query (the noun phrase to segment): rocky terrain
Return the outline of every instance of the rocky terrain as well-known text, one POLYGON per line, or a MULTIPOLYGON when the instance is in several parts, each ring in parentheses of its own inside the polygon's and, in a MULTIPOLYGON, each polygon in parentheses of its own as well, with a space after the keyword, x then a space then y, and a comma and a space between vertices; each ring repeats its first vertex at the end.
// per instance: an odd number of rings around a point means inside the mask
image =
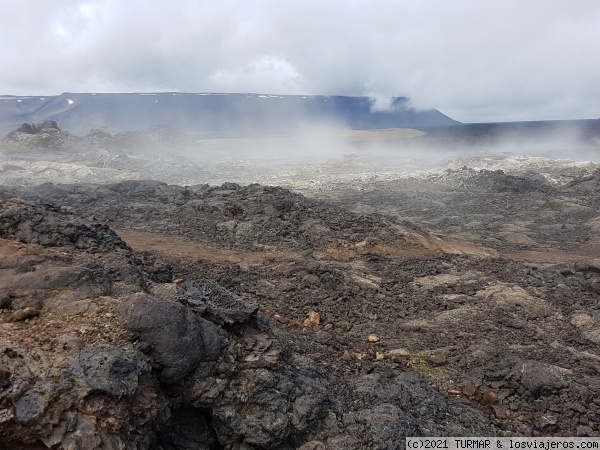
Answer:
MULTIPOLYGON (((159 149, 137 154, 139 146, 116 146, 116 136, 104 135, 105 145, 93 144, 91 137, 75 138, 48 124, 61 146, 50 149, 23 143, 24 129, 4 139, 0 197, 0 447, 32 449, 56 448, 75 449, 389 449, 404 448, 404 436, 448 435, 600 436, 600 253, 598 200, 600 173, 597 163, 481 152, 434 161, 364 147, 319 158, 239 158, 238 147, 221 155, 184 151, 164 155, 159 149), (104 163, 91 157, 105 150, 104 163), (79 139, 76 150, 67 143, 79 139)), ((148 140, 152 132, 138 134, 136 139, 148 140)))

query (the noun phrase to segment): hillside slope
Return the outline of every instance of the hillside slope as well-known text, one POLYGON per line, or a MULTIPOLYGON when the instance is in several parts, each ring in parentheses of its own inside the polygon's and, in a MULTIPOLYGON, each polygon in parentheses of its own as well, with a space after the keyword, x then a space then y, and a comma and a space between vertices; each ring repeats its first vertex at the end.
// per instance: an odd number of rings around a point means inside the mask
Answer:
POLYGON ((137 93, 95 94, 91 93, 64 93, 57 96, 29 96, 25 97, 9 96, 0 96, 0 132, 8 132, 25 122, 58 121, 62 128, 76 134, 84 134, 95 128, 111 132, 146 129, 154 125, 166 124, 180 128, 187 132, 204 133, 279 133, 289 131, 305 123, 335 123, 351 129, 361 129, 451 125, 458 123, 436 110, 418 111, 412 108, 406 98, 394 98, 390 111, 378 111, 372 109, 372 99, 364 97, 324 96, 285 96, 250 94, 137 93))

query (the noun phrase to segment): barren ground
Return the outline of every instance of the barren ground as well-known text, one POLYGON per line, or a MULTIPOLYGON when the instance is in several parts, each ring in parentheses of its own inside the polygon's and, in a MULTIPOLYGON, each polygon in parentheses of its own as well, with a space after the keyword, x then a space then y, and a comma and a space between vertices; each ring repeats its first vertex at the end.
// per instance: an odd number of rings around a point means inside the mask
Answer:
MULTIPOLYGON (((2 199, 16 197, 65 206, 79 217, 91 217, 110 226, 132 249, 159 267, 169 267, 168 283, 215 281, 237 295, 250 296, 259 306, 258 314, 268 319, 278 342, 341 381, 336 422, 320 421, 321 429, 310 435, 328 448, 401 448, 390 440, 360 440, 360 434, 376 425, 353 411, 364 411, 389 378, 414 373, 432 388, 404 406, 390 394, 389 402, 418 416, 417 404, 429 395, 440 395, 450 404, 483 414, 475 433, 536 436, 600 436, 600 165, 534 156, 477 154, 434 163, 361 150, 353 154, 336 154, 313 160, 219 158, 206 162, 172 158, 167 172, 159 172, 165 160, 118 155, 93 164, 82 160, 31 172, 33 162, 19 162, 15 155, 0 173, 2 199), (88 184, 60 185, 61 179, 48 175, 49 170, 73 171, 74 163, 88 184), (172 184, 120 180, 123 175, 164 180, 172 184), (32 186, 49 177, 56 185, 32 186)), ((49 259, 49 249, 37 250, 6 238, 0 247, 3 256, 49 259)), ((110 319, 115 296, 98 307, 98 314, 81 313, 91 330, 110 319)), ((7 324, 7 333, 17 333, 24 327, 38 336, 34 328, 57 318, 43 312, 29 323, 7 324)), ((430 433, 452 433, 450 416, 443 428, 430 433)), ((5 272, 5 284, 15 272, 5 272)))

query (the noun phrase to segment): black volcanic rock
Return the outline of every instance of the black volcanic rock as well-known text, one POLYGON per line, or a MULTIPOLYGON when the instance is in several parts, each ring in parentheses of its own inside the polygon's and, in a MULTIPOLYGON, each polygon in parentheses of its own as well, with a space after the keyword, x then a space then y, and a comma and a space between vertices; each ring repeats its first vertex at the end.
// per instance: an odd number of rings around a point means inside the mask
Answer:
POLYGON ((24 121, 35 122, 54 120, 71 133, 84 134, 95 128, 114 133, 127 130, 140 130, 163 124, 179 128, 189 133, 242 133, 248 134, 289 132, 305 124, 335 124, 354 129, 445 126, 458 123, 436 110, 416 110, 411 107, 408 99, 401 97, 393 99, 389 110, 382 111, 373 109, 373 99, 366 97, 235 94, 156 93, 83 94, 65 93, 57 96, 37 97, 18 97, 6 96, 0 106, 0 132, 8 132, 24 121))
MULTIPOLYGON (((17 222, 62 237, 61 225, 86 216, 91 228, 99 220, 116 225, 135 250, 90 253, 87 248, 60 239, 53 248, 16 243, 16 232, 7 233, 0 243, 1 306, 5 344, 0 345, 0 411, 9 418, 0 437, 0 448, 41 441, 48 447, 69 444, 82 435, 91 437, 83 448, 100 448, 99 442, 122 442, 122 448, 315 448, 400 448, 404 435, 463 435, 598 434, 597 312, 600 265, 592 260, 558 264, 522 263, 505 258, 407 252, 408 258, 384 251, 428 234, 409 224, 372 212, 360 213, 274 187, 229 183, 183 187, 147 179, 106 184, 54 185, 0 189, 0 197, 25 199, 0 202, 0 227, 4 217, 9 230, 18 229, 17 222), (94 295, 100 280, 108 288, 94 295)), ((446 229, 459 226, 498 237, 525 231, 534 240, 547 236, 592 236, 565 229, 598 217, 591 190, 596 188, 596 172, 586 172, 585 181, 559 188, 529 174, 464 168, 419 181, 430 183, 423 195, 415 196, 416 209, 435 205, 429 217, 446 219, 446 229), (551 214, 564 197, 569 212, 576 201, 587 206, 556 217, 551 214), (518 224, 520 228, 504 231, 503 224, 518 224), (545 213, 536 224, 536 210, 545 213)), ((375 205, 386 200, 410 212, 409 195, 388 183, 378 183, 369 196, 355 197, 375 205)), ((413 180, 412 188, 426 189, 413 180)))
MULTIPOLYGON (((38 134, 42 132, 46 129, 53 129, 60 130, 56 122, 52 120, 48 120, 39 124, 31 123, 33 124, 25 123, 14 132, 23 132, 29 134, 38 134)), ((9 135, 9 136, 13 133, 10 133, 9 135)))
POLYGON ((246 323, 257 313, 258 307, 255 303, 235 294, 216 283, 212 282, 208 282, 202 284, 188 283, 185 293, 179 296, 178 300, 185 305, 189 306, 194 312, 200 316, 204 317, 214 323, 223 324, 246 323))
POLYGON ((398 223, 376 214, 362 215, 296 194, 284 188, 257 185, 239 186, 233 182, 211 187, 205 185, 183 187, 150 180, 127 180, 109 185, 79 185, 75 190, 72 186, 47 184, 31 188, 0 188, 0 199, 17 196, 29 200, 38 200, 70 206, 77 215, 93 215, 117 228, 139 228, 151 218, 156 221, 153 230, 232 248, 242 248, 250 250, 261 250, 277 245, 287 249, 305 250, 345 244, 350 248, 358 249, 384 242, 402 247, 414 245, 414 236, 422 232, 407 222, 398 223))
POLYGON ((144 352, 156 360, 163 367, 160 377, 160 381, 168 383, 176 383, 182 379, 202 362, 216 360, 225 349, 227 342, 219 333, 217 326, 210 322, 197 316, 189 309, 177 302, 160 300, 143 294, 139 294, 123 305, 123 315, 125 319, 125 328, 137 339, 142 343, 144 352))
POLYGON ((45 246, 71 246, 91 252, 113 250, 129 250, 127 244, 123 242, 117 234, 106 225, 95 222, 87 222, 75 216, 66 209, 32 202, 25 202, 19 199, 0 201, 0 237, 15 237, 22 242, 35 243, 45 246))
POLYGON ((22 150, 49 150, 53 151, 74 149, 77 145, 81 143, 81 138, 74 136, 67 132, 60 129, 54 120, 47 120, 41 123, 24 123, 19 127, 9 133, 2 141, 3 145, 13 149, 22 150))

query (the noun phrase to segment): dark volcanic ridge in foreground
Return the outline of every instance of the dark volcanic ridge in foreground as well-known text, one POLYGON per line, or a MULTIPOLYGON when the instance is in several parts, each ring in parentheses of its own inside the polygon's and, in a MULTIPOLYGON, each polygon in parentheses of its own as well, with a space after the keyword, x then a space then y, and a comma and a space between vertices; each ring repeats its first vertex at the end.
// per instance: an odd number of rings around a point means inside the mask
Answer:
POLYGON ((181 237, 222 248, 255 251, 271 250, 286 251, 301 251, 316 250, 336 252, 363 253, 374 247, 396 252, 426 251, 441 252, 446 243, 408 222, 403 223, 377 214, 358 214, 318 200, 310 199, 282 188, 257 185, 241 186, 235 183, 226 183, 220 186, 199 185, 188 187, 169 185, 163 182, 144 180, 133 180, 103 185, 86 184, 72 185, 59 185, 47 184, 29 188, 0 188, 0 196, 5 198, 16 197, 47 202, 68 207, 77 214, 83 216, 94 216, 118 229, 147 231, 150 222, 152 232, 181 237))
MULTIPOLYGON (((426 205, 440 205, 465 192, 513 205, 506 217, 484 210, 451 216, 453 223, 437 223, 440 231, 469 222, 473 232, 486 229, 486 221, 506 227, 535 202, 545 202, 548 224, 567 207, 574 213, 592 210, 599 176, 582 174, 559 186, 498 172, 457 170, 409 188, 395 183, 380 198, 367 189, 354 203, 330 190, 330 201, 310 199, 282 188, 230 183, 181 187, 153 181, 125 181, 111 184, 45 185, 28 188, 2 188, 0 210, 2 309, 1 397, 4 445, 81 443, 81 448, 233 448, 401 449, 407 435, 457 435, 597 436, 599 421, 600 263, 573 246, 573 259, 560 259, 560 248, 537 249, 551 259, 527 258, 538 229, 523 221, 519 229, 489 229, 488 235, 521 240, 506 255, 499 243, 494 250, 432 233, 400 218, 400 210, 411 205, 409 195, 422 196, 426 205), (361 212, 363 200, 389 214, 361 212)), ((564 246, 573 238, 597 239, 586 225, 584 234, 563 234, 564 246)))

